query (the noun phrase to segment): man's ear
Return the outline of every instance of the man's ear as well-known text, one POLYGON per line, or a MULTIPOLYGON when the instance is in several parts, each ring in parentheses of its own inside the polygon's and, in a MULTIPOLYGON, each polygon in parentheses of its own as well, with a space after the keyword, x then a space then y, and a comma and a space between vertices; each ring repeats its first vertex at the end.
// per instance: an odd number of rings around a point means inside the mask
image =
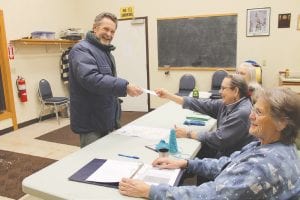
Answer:
POLYGON ((281 132, 287 125, 287 120, 285 119, 282 119, 278 120, 275 124, 277 130, 281 132))

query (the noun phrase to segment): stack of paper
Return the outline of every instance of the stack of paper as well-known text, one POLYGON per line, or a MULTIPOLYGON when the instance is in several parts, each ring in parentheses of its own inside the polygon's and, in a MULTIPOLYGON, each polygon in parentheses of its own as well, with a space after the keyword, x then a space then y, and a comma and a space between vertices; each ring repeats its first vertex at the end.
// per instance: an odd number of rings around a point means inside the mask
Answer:
POLYGON ((117 134, 129 136, 140 137, 146 139, 154 140, 158 141, 162 139, 168 139, 169 137, 170 130, 169 129, 159 128, 155 128, 143 126, 141 126, 127 125, 115 131, 113 134, 117 134))

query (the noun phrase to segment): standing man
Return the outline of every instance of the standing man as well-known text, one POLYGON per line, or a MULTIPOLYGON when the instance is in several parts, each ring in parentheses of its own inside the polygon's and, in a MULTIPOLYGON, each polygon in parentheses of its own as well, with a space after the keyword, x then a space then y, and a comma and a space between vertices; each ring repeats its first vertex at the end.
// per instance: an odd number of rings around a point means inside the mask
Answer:
POLYGON ((117 20, 116 16, 110 13, 104 12, 96 16, 93 26, 93 31, 88 32, 85 39, 75 45, 72 49, 69 55, 70 63, 69 81, 70 85, 70 101, 71 127, 72 131, 80 135, 80 144, 81 148, 108 134, 110 132, 119 127, 119 121, 121 109, 118 97, 129 95, 133 97, 137 96, 143 93, 142 89, 129 83, 124 79, 116 77, 116 67, 114 57, 110 52, 116 48, 110 44, 117 28, 117 20))

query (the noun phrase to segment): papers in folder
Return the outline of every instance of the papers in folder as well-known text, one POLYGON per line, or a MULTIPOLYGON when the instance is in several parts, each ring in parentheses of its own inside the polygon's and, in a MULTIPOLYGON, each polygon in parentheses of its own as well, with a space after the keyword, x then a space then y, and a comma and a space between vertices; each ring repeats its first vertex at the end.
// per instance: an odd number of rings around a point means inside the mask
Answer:
POLYGON ((107 160, 104 164, 93 173, 86 179, 87 181, 102 182, 120 182, 120 181, 123 177, 126 178, 131 178, 135 173, 136 172, 141 168, 143 164, 141 163, 135 162, 131 162, 112 160, 107 160))
POLYGON ((119 182, 123 177, 143 180, 145 182, 152 185, 156 185, 161 183, 168 184, 172 186, 177 185, 181 174, 179 169, 171 169, 173 170, 165 169, 161 169, 155 168, 150 165, 137 162, 131 162, 114 160, 94 159, 74 174, 69 178, 70 180, 111 187, 117 187, 119 182))

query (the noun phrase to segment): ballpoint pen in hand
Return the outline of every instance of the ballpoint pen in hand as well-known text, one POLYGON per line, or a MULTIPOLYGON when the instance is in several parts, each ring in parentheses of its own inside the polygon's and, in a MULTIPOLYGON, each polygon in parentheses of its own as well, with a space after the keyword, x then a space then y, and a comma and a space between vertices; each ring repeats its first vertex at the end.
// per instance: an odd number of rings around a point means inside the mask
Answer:
POLYGON ((122 154, 118 154, 118 156, 120 156, 134 159, 138 159, 140 158, 136 156, 126 155, 122 154))

